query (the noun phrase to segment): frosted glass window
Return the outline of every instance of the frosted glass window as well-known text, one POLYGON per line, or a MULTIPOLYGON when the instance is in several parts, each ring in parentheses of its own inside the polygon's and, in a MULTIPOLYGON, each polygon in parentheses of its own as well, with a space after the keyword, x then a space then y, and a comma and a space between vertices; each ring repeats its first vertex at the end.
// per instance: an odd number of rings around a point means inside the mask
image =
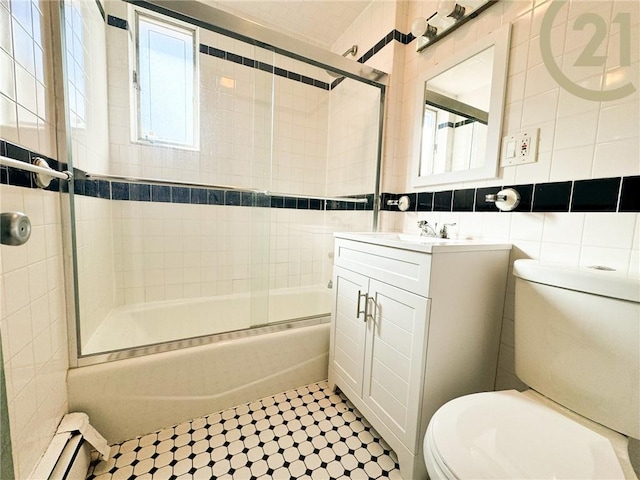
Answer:
POLYGON ((196 40, 195 31, 149 17, 137 15, 137 69, 134 73, 138 100, 138 141, 197 148, 197 91, 195 87, 196 69, 196 40))

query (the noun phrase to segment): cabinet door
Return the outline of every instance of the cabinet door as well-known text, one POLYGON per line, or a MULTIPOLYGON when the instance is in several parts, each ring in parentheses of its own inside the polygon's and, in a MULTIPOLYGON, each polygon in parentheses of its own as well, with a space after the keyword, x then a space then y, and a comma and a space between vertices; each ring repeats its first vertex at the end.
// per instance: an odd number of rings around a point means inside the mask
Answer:
POLYGON ((363 399, 370 407, 401 440, 411 450, 416 452, 418 417, 422 392, 421 386, 426 355, 426 334, 428 330, 429 314, 429 299, 372 279, 369 286, 369 295, 371 299, 369 311, 372 315, 368 322, 366 343, 363 399))
POLYGON ((334 287, 335 291, 332 320, 331 349, 331 363, 337 374, 360 396, 362 395, 362 387, 364 368, 364 361, 366 322, 365 314, 357 311, 364 311, 369 278, 339 267, 334 267, 334 287))

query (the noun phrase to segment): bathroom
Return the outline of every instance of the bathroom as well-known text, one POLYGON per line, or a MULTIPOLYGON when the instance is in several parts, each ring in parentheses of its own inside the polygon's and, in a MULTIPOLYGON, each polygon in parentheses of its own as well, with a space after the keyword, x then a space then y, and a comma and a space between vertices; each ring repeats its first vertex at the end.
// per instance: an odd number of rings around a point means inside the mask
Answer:
MULTIPOLYGON (((77 38, 85 37, 85 77, 71 75, 62 58, 60 24, 66 22, 73 31, 74 21, 61 18, 61 2, 0 0, 0 155, 28 162, 31 153, 95 174, 168 179, 179 189, 182 182, 237 186, 242 194, 255 188, 306 208, 255 208, 236 203, 205 205, 135 200, 133 191, 149 184, 102 177, 84 185, 111 185, 110 197, 76 191, 72 201, 60 182, 57 188, 36 189, 28 176, 0 166, 0 210, 26 212, 32 223, 31 239, 23 246, 1 246, 0 330, 4 371, 2 403, 2 478, 28 478, 47 448, 63 416, 79 404, 76 383, 82 368, 101 395, 114 370, 101 371, 127 357, 78 350, 115 306, 247 293, 240 302, 247 310, 249 330, 281 334, 302 350, 313 352, 309 369, 292 375, 286 368, 306 361, 276 342, 258 358, 251 343, 264 334, 242 337, 242 350, 211 360, 239 364, 238 385, 231 383, 228 391, 244 390, 243 395, 193 407, 209 409, 124 437, 120 441, 193 418, 326 379, 329 306, 310 313, 300 311, 317 300, 294 306, 295 329, 264 318, 277 300, 271 291, 293 288, 326 293, 332 274, 333 231, 376 231, 418 234, 417 221, 455 223, 450 236, 495 240, 513 245, 508 263, 525 258, 583 266, 602 265, 635 275, 640 274, 640 224, 637 192, 640 164, 638 49, 632 47, 626 59, 618 47, 630 33, 629 45, 638 47, 639 5, 633 1, 573 1, 558 13, 552 32, 557 61, 571 62, 591 40, 590 32, 573 29, 575 17, 593 12, 611 26, 596 52, 607 60, 597 66, 574 67, 571 79, 594 90, 632 83, 636 91, 615 101, 584 100, 563 89, 551 76, 539 50, 544 13, 557 1, 501 0, 420 53, 410 32, 415 18, 428 18, 438 2, 397 0, 349 2, 303 2, 309 10, 291 7, 291 2, 270 2, 258 10, 255 3, 217 2, 212 6, 296 38, 297 48, 336 53, 317 65, 201 28, 199 42, 215 55, 200 53, 200 71, 230 83, 207 90, 200 84, 202 100, 220 98, 232 86, 238 93, 226 118, 206 117, 208 129, 231 139, 222 145, 200 138, 200 147, 212 148, 200 167, 193 152, 183 148, 174 158, 161 149, 156 157, 130 145, 128 102, 131 91, 126 70, 131 52, 121 20, 135 21, 126 2, 64 1, 63 7, 84 14, 77 38), (412 182, 416 121, 417 89, 429 70, 508 23, 512 25, 501 136, 539 128, 538 157, 536 163, 499 168, 496 178, 414 187, 412 182), (425 194, 507 186, 524 186, 520 192, 541 192, 526 209, 509 213, 483 208, 425 207, 425 194), (349 77, 333 91, 304 84, 301 75, 331 85, 337 79, 324 72, 326 63, 353 75, 355 59, 387 76, 365 82, 349 77), (220 50, 297 73, 301 81, 279 76, 263 77, 260 69, 219 61, 221 73, 211 67, 220 50), (69 119, 70 84, 79 90, 90 84, 93 96, 71 110, 83 109, 91 127, 84 131, 69 119), (571 209, 567 188, 590 187, 597 204, 581 211, 571 209), (177 231, 165 244, 182 252, 180 264, 169 263, 175 250, 157 251, 156 232, 177 231), (279 375, 275 385, 255 387, 256 377, 268 376, 257 367, 273 363, 279 375), (213 237, 197 255, 185 255, 181 247, 195 245, 208 231, 213 237), (413 202, 404 213, 385 202, 407 193, 413 202), (631 29, 625 30, 611 20, 629 11, 631 29), (207 271, 209 256, 223 262, 222 267, 207 271), (356 57, 336 58, 357 44, 356 57), (314 210, 309 206, 326 200, 333 207, 314 210), (610 179, 620 179, 612 200, 610 179), (378 211, 372 200, 380 194, 383 200, 378 211), (245 121, 244 135, 232 132, 245 121)), ((506 287, 495 390, 524 389, 514 372, 514 278, 510 275, 506 287)), ((121 351, 146 365, 158 354, 174 361, 173 384, 182 388, 181 368, 208 375, 199 357, 187 358, 182 352, 203 346, 185 336, 152 352, 139 345, 121 351)), ((144 369, 121 380, 134 384, 148 376, 144 369)), ((216 342, 226 347, 232 333, 216 342)), ((192 336, 216 336, 213 331, 192 336)))

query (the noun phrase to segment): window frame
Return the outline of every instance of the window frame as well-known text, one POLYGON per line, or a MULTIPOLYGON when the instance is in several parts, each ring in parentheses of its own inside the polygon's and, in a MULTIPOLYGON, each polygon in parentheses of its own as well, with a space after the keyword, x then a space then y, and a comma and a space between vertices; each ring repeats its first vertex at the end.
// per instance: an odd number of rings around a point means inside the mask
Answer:
POLYGON ((132 45, 130 60, 130 78, 131 116, 131 143, 150 146, 154 146, 193 151, 200 151, 200 94, 199 87, 200 79, 199 56, 199 29, 193 25, 153 12, 136 8, 132 8, 133 21, 130 41, 132 45), (141 106, 139 80, 140 62, 140 48, 139 27, 140 17, 148 22, 158 24, 163 27, 185 34, 190 34, 192 38, 193 64, 193 116, 192 120, 193 136, 193 143, 189 144, 144 138, 141 136, 142 126, 141 106))

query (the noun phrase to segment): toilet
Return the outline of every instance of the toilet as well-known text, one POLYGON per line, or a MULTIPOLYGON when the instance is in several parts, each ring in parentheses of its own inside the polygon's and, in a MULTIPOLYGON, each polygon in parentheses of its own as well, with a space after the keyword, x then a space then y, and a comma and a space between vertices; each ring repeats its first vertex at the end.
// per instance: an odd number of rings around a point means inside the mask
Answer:
POLYGON ((423 446, 426 466, 431 479, 574 479, 637 478, 628 454, 629 437, 640 439, 640 279, 600 268, 581 268, 546 264, 531 260, 518 260, 514 263, 515 287, 515 370, 518 377, 531 388, 526 391, 501 391, 473 394, 457 398, 443 405, 433 416, 427 428, 423 446))

